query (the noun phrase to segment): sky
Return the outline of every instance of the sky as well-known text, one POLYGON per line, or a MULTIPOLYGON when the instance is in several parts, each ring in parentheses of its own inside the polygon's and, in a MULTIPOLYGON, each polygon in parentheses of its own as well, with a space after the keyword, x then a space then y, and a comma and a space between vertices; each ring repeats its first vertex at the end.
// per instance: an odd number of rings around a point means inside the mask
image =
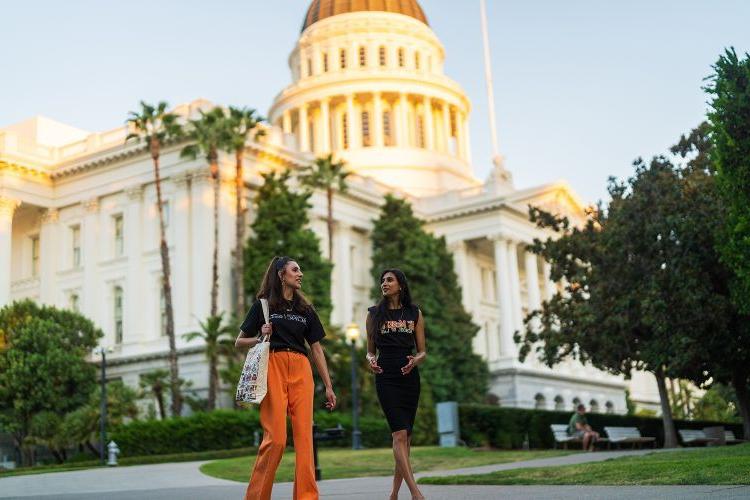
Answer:
MULTIPOLYGON (((488 17, 500 151, 519 188, 565 179, 587 204, 606 198, 607 177, 627 178, 632 172, 632 160, 663 153, 706 116, 708 97, 702 88, 714 62, 726 47, 734 46, 738 53, 750 52, 750 1, 744 0, 524 0, 487 0, 488 17)), ((295 44, 309 0, 139 0, 117 1, 85 0, 4 2, 0 11, 3 27, 0 33, 0 128, 39 114, 89 131, 108 130, 123 124, 129 111, 137 108, 139 100, 181 103, 204 97, 216 103, 255 107, 265 115, 277 93, 292 80, 286 59, 295 44)), ((420 0, 429 23, 446 49, 446 73, 464 88, 472 103, 470 133, 475 174, 483 180, 490 173, 491 155, 478 0, 420 0)))

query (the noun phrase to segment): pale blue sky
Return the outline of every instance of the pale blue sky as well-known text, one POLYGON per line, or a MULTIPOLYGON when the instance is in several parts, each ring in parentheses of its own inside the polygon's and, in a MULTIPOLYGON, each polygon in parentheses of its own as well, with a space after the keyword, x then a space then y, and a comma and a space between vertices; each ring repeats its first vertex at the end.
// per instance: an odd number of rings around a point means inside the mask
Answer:
MULTIPOLYGON (((488 0, 488 7, 500 146, 518 188, 565 178, 587 203, 605 197, 606 177, 630 175, 632 159, 664 152, 683 133, 700 122, 705 114, 707 97, 700 87, 722 49, 732 44, 740 52, 750 51, 750 2, 745 0, 568 0, 488 0)), ((266 113, 275 94, 291 81, 286 59, 296 40, 309 0, 144 0, 114 1, 88 0, 4 2, 0 35, 0 128, 39 113, 90 131, 118 127, 140 99, 178 103, 201 97, 223 104, 250 105, 266 113)), ((481 179, 488 175, 490 160, 478 0, 420 0, 428 20, 447 50, 446 73, 461 84, 472 101, 471 134, 475 171, 481 179)))

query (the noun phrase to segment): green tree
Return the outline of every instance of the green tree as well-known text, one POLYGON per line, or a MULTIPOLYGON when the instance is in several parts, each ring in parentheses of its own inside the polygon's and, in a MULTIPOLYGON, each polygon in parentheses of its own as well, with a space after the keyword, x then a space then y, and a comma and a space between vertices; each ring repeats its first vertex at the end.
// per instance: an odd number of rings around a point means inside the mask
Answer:
POLYGON ((721 422, 731 422, 739 420, 739 416, 734 391, 728 386, 716 383, 712 385, 695 404, 693 415, 694 419, 721 422))
POLYGON ((209 389, 207 403, 207 410, 212 410, 216 408, 216 397, 219 384, 219 360, 221 355, 234 350, 234 334, 237 330, 237 326, 231 322, 224 324, 224 314, 222 313, 217 316, 209 316, 206 320, 199 323, 201 330, 184 334, 183 337, 186 341, 191 341, 195 339, 200 339, 204 341, 206 354, 209 364, 209 389))
POLYGON ((463 307, 461 293, 452 257, 448 251, 444 238, 438 238, 426 232, 421 221, 415 216, 409 203, 389 195, 381 208, 380 216, 375 222, 372 234, 373 252, 373 279, 372 298, 377 301, 381 296, 379 285, 380 272, 387 268, 400 268, 407 277, 414 301, 419 305, 424 314, 428 357, 421 370, 430 382, 435 401, 484 402, 488 385, 488 370, 485 362, 472 351, 472 340, 479 329, 463 307))
POLYGON ((321 256, 318 238, 312 230, 308 228, 309 220, 308 211, 311 207, 309 200, 311 195, 310 191, 293 192, 290 187, 290 172, 264 174, 264 184, 259 188, 256 198, 256 217, 252 225, 253 236, 248 239, 245 249, 245 293, 250 297, 254 297, 269 263, 274 255, 287 255, 295 259, 300 265, 304 273, 303 292, 311 300, 324 324, 328 324, 331 309, 330 286, 331 264, 321 256))
POLYGON ((148 398, 152 398, 156 400, 159 415, 162 420, 166 418, 164 399, 169 387, 168 381, 169 373, 167 370, 158 369, 150 372, 139 374, 139 386, 141 390, 141 397, 148 398))
POLYGON ((714 71, 706 90, 713 96, 709 116, 713 146, 711 155, 716 166, 718 186, 727 210, 723 236, 717 243, 726 263, 733 273, 732 285, 733 299, 743 312, 750 314, 750 55, 746 54, 741 61, 732 47, 726 50, 713 67, 714 71))
POLYGON ((157 211, 159 219, 160 251, 162 270, 162 286, 165 303, 166 325, 166 334, 169 340, 169 348, 170 380, 172 388, 172 413, 177 416, 181 415, 182 402, 179 387, 179 376, 178 361, 174 328, 174 320, 171 287, 171 274, 170 261, 166 235, 163 209, 164 205, 161 186, 160 161, 161 150, 164 145, 181 137, 183 132, 176 115, 167 112, 167 102, 161 101, 155 106, 140 101, 141 108, 140 112, 129 112, 128 124, 131 131, 127 136, 126 141, 134 140, 144 142, 152 158, 157 199, 157 211))
POLYGON ((235 154, 235 187, 236 191, 235 204, 235 250, 234 255, 235 267, 233 276, 235 288, 235 315, 240 316, 246 309, 243 281, 244 271, 243 247, 245 240, 245 225, 246 215, 243 206, 245 195, 244 166, 243 162, 247 141, 257 139, 265 134, 265 130, 261 129, 260 124, 265 119, 258 115, 254 109, 246 108, 238 108, 230 106, 228 115, 226 146, 229 152, 235 154))
POLYGON ((180 154, 181 157, 194 159, 200 156, 204 156, 208 162, 213 185, 213 244, 212 267, 212 282, 210 296, 210 316, 215 317, 218 313, 218 287, 219 283, 218 270, 219 222, 220 190, 221 186, 218 160, 219 150, 228 147, 228 134, 227 136, 228 122, 221 107, 216 107, 207 112, 200 110, 200 119, 189 120, 188 137, 191 143, 183 147, 180 154))
POLYGON ((304 167, 300 175, 300 179, 303 184, 313 189, 320 189, 326 191, 327 207, 328 258, 333 259, 333 232, 334 228, 333 205, 333 194, 336 189, 341 193, 345 193, 348 188, 346 180, 350 173, 346 168, 345 161, 333 161, 333 154, 326 155, 328 156, 318 158, 311 164, 304 167))
MULTIPOLYGON (((80 339, 88 337, 92 342, 86 344, 79 340, 73 340, 77 333, 71 335, 67 328, 47 318, 30 316, 8 328, 6 323, 1 323, 8 343, 0 355, 0 426, 13 435, 17 446, 25 450, 24 463, 29 466, 32 459, 25 445, 26 438, 31 434, 33 418, 45 411, 63 414, 84 404, 95 383, 96 367, 84 359, 91 351, 100 333, 91 324, 89 331, 80 333, 80 339)), ((12 305, 5 308, 0 316, 11 313, 12 305)))

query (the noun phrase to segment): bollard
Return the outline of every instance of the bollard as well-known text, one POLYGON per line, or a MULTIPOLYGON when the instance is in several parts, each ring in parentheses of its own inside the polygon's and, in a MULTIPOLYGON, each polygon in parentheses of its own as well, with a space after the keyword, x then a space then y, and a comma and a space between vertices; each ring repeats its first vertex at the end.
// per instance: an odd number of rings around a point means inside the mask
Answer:
POLYGON ((117 456, 120 452, 119 448, 114 441, 110 441, 107 447, 108 449, 108 459, 107 466, 118 466, 117 460, 117 456))

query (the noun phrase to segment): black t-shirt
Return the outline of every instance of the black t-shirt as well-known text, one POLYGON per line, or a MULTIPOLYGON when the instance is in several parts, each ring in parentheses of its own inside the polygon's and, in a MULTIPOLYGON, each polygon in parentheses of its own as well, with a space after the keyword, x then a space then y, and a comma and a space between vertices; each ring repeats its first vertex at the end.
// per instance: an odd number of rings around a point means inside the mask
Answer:
MULTIPOLYGON (((415 348, 415 331, 419 316, 419 308, 414 305, 408 307, 404 307, 397 309, 386 309, 386 315, 376 327, 375 336, 375 345, 378 350, 392 350, 396 349, 403 350, 411 350, 415 348)), ((368 309, 371 317, 375 318, 377 307, 373 306, 368 309)))
MULTIPOLYGON (((270 321, 272 325, 272 333, 270 339, 270 349, 281 348, 290 348, 300 353, 307 354, 307 350, 304 345, 305 340, 311 345, 321 340, 325 335, 323 327, 317 314, 311 306, 306 313, 301 314, 293 310, 269 311, 270 321)), ((258 335, 265 321, 260 300, 256 300, 251 307, 245 319, 240 327, 244 337, 253 337, 258 335)))

